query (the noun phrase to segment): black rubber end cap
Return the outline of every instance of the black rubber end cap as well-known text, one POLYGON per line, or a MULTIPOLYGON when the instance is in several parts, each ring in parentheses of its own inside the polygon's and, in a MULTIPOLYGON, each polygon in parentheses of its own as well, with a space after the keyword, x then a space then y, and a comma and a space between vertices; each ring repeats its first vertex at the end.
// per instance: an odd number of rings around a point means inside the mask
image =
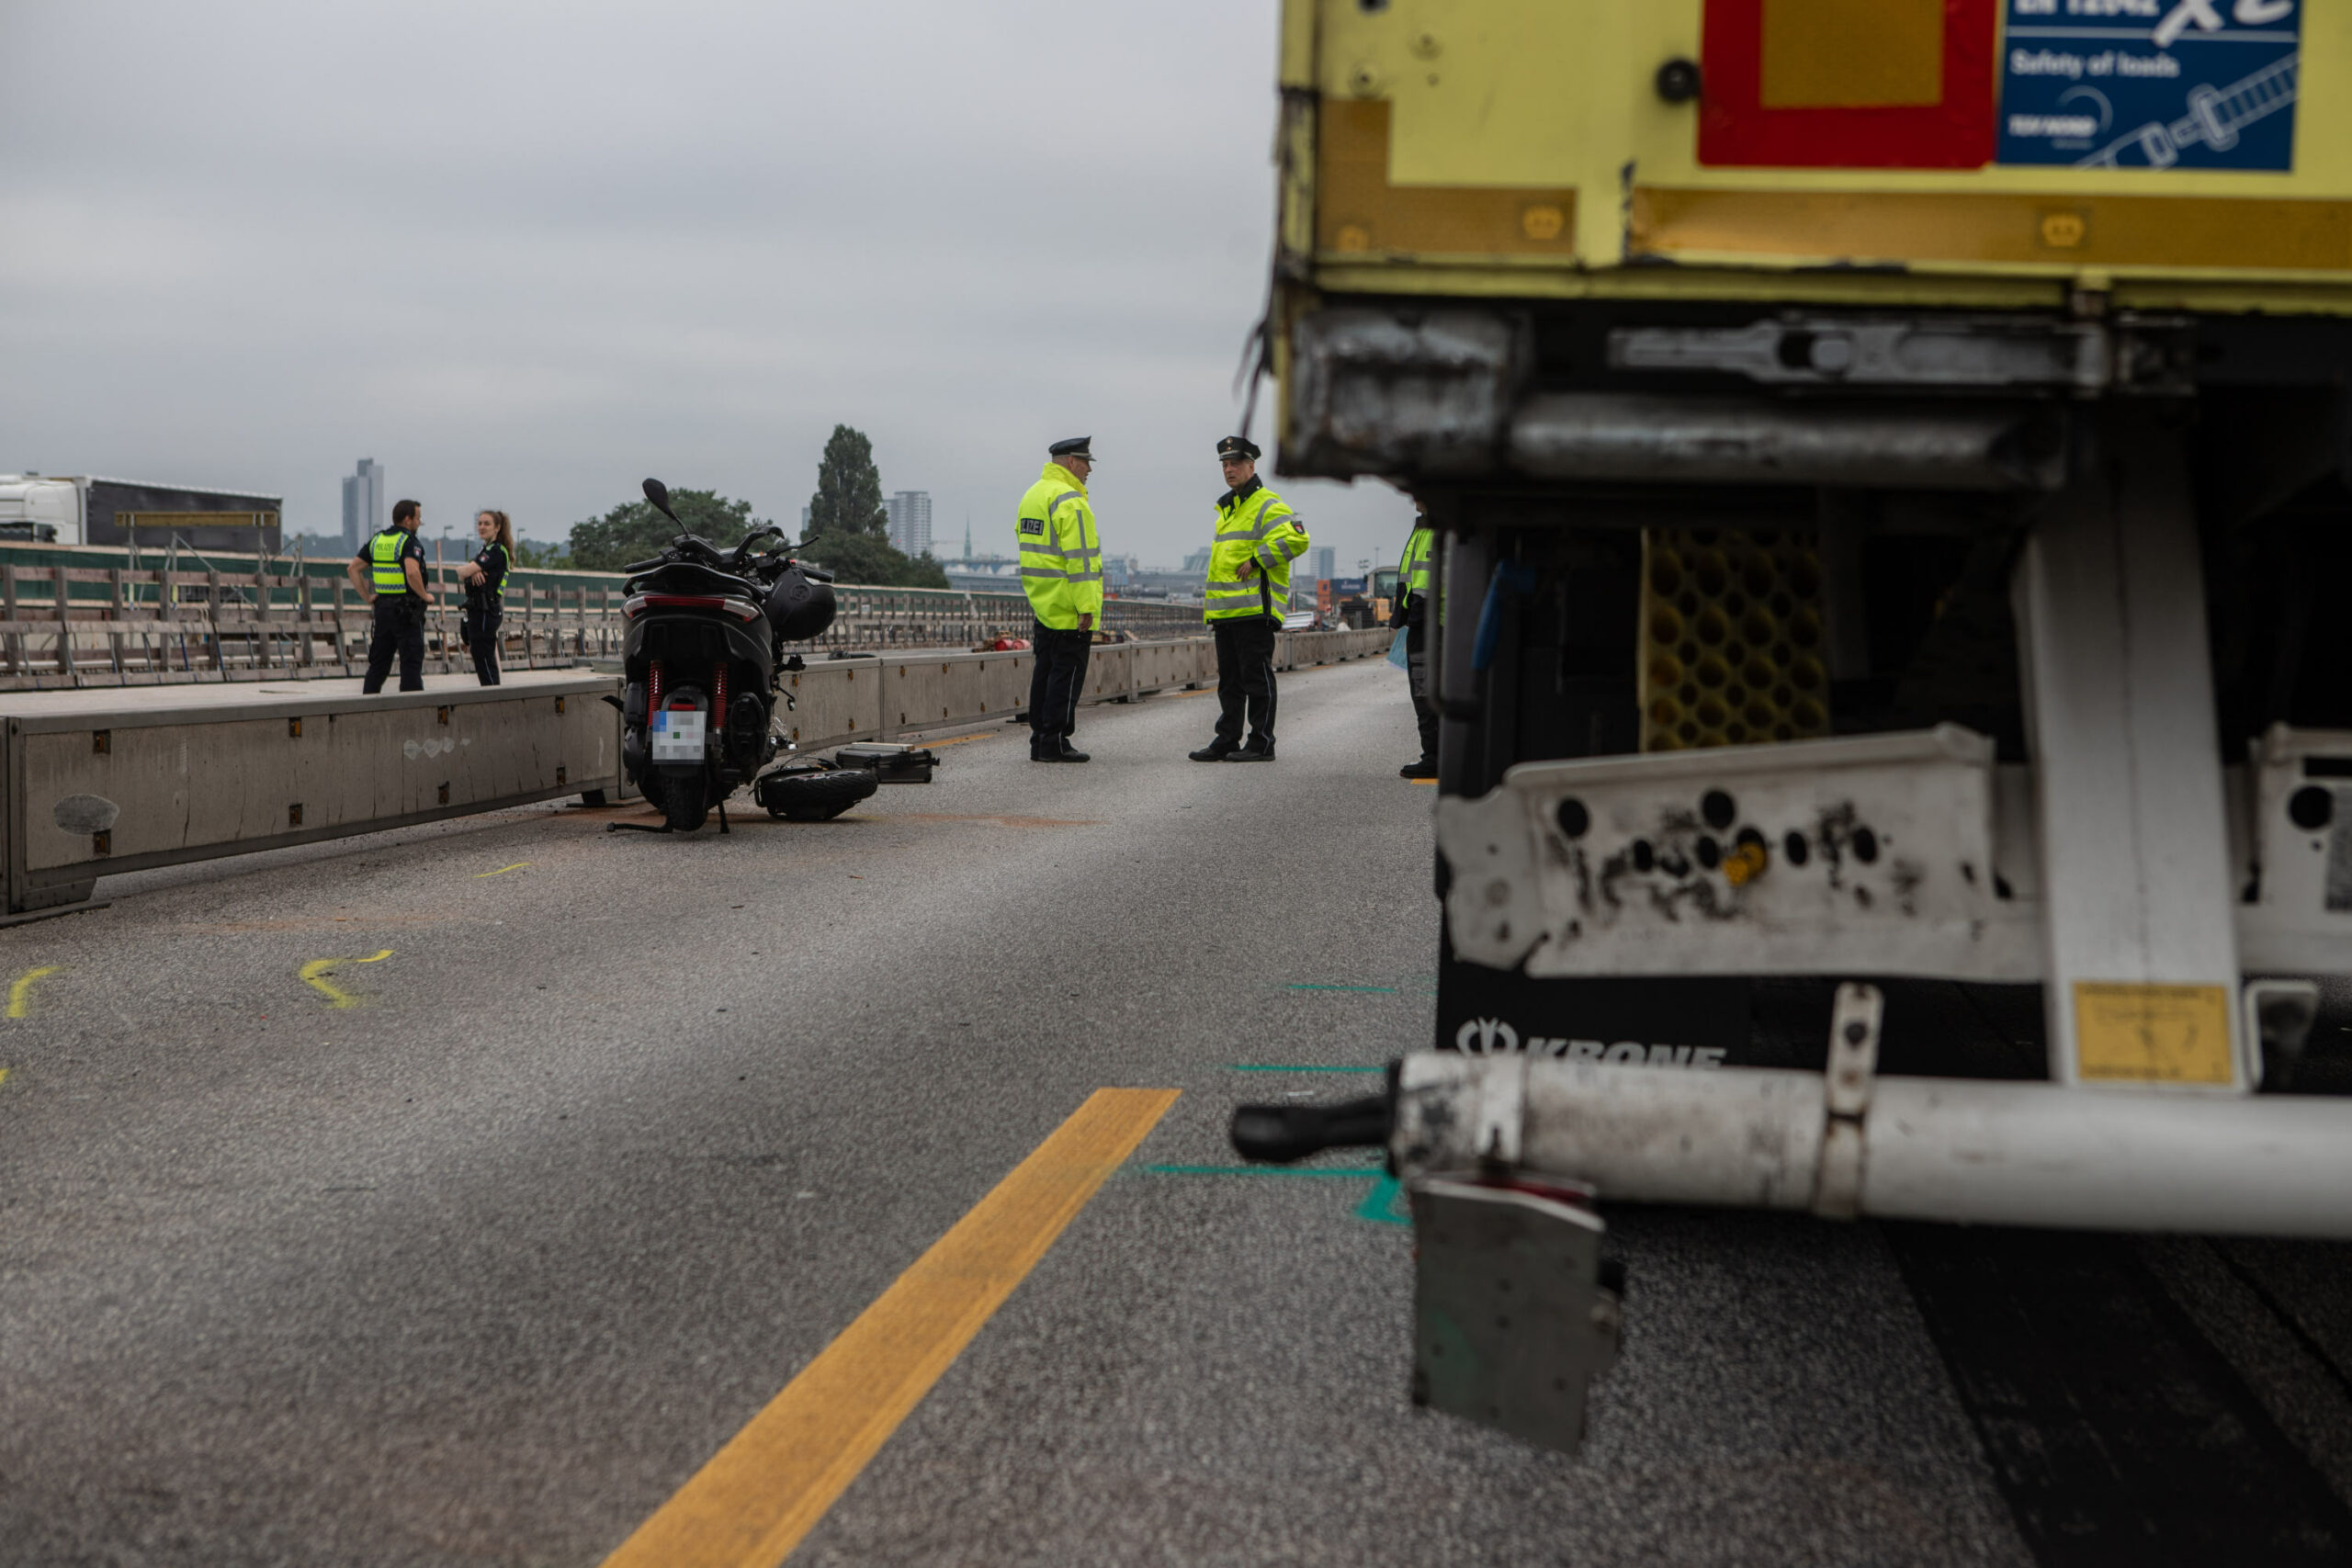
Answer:
POLYGON ((1252 1163, 1290 1164, 1328 1148, 1386 1145, 1394 1125, 1393 1098, 1385 1095, 1334 1104, 1245 1105, 1236 1108, 1228 1134, 1237 1155, 1252 1163))

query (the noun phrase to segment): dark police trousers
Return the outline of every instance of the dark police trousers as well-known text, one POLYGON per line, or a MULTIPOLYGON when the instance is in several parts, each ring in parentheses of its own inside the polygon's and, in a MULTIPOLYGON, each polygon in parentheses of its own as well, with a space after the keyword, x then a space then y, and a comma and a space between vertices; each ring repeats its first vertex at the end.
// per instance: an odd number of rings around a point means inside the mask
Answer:
POLYGON ((1093 635, 1091 630, 1056 630, 1033 622, 1032 647, 1035 658, 1029 704, 1033 757, 1061 750, 1075 728, 1075 710, 1083 690, 1093 635))
POLYGON ((423 691, 424 634, 424 613, 422 601, 410 594, 379 594, 374 603, 372 633, 363 693, 373 694, 381 691, 397 650, 401 671, 400 691, 423 691))
POLYGON ((1436 761, 1439 742, 1439 716, 1428 682, 1428 662, 1425 626, 1418 619, 1407 627, 1407 648, 1408 688, 1419 730, 1422 761, 1436 761))
POLYGON ((494 686, 502 683, 499 661, 499 629, 503 617, 503 610, 496 604, 482 604, 469 600, 465 608, 462 620, 463 637, 470 652, 481 686, 494 686))
POLYGON ((1273 657, 1276 624, 1269 615, 1250 615, 1211 621, 1218 668, 1219 718, 1215 731, 1218 743, 1229 747, 1240 743, 1246 714, 1250 744, 1270 750, 1273 748, 1276 699, 1273 657))

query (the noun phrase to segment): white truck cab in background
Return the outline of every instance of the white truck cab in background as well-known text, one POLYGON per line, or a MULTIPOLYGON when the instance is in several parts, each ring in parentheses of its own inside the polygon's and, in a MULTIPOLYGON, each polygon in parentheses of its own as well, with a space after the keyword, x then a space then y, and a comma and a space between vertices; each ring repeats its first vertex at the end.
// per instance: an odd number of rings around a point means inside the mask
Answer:
POLYGON ((49 477, 31 474, 0 474, 0 538, 74 546, 84 543, 88 479, 78 477, 49 477))
POLYGON ((144 547, 237 552, 267 551, 280 548, 282 496, 87 475, 0 474, 0 541, 59 546, 144 547))

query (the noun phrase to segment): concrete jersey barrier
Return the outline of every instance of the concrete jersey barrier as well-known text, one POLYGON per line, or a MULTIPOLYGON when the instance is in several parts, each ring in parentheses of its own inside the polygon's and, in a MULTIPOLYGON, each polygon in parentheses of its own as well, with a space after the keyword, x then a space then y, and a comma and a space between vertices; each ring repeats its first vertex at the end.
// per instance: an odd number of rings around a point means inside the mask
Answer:
POLYGON ((9 694, 0 700, 0 776, 6 779, 5 880, 10 914, 85 901, 98 875, 300 844, 615 787, 619 766, 616 712, 600 698, 619 689, 614 676, 570 671, 517 673, 503 686, 481 688, 469 677, 438 677, 424 693, 360 695, 355 681, 161 687, 9 694))
MULTIPOLYGON (((850 741, 889 739, 905 732, 1012 716, 1026 709, 1035 657, 1026 649, 1000 652, 894 655, 818 661, 785 681, 797 705, 776 717, 779 728, 805 751, 850 741)), ((1082 702, 1124 702, 1154 693, 1212 684, 1217 677, 1214 646, 1206 637, 1098 646, 1091 649, 1082 702)), ((1277 670, 1288 670, 1385 654, 1395 634, 1385 629, 1278 633, 1275 653, 1277 670)))
MULTIPOLYGON (((578 669, 510 672, 505 684, 483 689, 465 676, 431 676, 424 693, 362 695, 353 681, 218 683, 0 694, 0 858, 9 919, 84 903, 101 875, 308 843, 577 795, 620 798, 619 744, 618 677, 578 669)), ((1017 714, 1025 708, 1035 657, 1027 650, 824 660, 784 679, 797 705, 777 722, 802 751, 1017 714)), ((1082 701, 1116 702, 1216 681, 1214 645, 1204 637, 1097 646, 1082 701)), ((1276 667, 1293 669, 1381 654, 1392 634, 1377 630, 1281 634, 1276 667)))

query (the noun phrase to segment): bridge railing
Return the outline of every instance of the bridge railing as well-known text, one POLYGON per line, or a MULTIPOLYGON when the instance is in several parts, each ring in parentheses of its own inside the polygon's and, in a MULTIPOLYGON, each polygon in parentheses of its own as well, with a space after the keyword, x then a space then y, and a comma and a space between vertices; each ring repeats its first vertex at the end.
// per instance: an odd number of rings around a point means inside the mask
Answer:
MULTIPOLYGON (((372 614, 344 576, 341 563, 257 562, 252 571, 74 565, 81 551, 51 549, 47 564, 0 563, 0 691, 351 675, 365 666, 372 614)), ((1031 615, 1023 594, 839 584, 837 619, 822 638, 792 647, 803 653, 963 647, 1030 631, 1031 615)), ((503 600, 501 659, 512 669, 568 667, 582 660, 616 660, 623 646, 621 576, 537 572, 514 573, 503 600)), ((426 626, 426 668, 437 673, 464 672, 472 667, 458 637, 462 595, 453 567, 427 569, 436 599, 426 626)), ((1199 608, 1159 602, 1114 600, 1105 604, 1104 626, 1143 637, 1182 636, 1199 630, 1199 608)))

